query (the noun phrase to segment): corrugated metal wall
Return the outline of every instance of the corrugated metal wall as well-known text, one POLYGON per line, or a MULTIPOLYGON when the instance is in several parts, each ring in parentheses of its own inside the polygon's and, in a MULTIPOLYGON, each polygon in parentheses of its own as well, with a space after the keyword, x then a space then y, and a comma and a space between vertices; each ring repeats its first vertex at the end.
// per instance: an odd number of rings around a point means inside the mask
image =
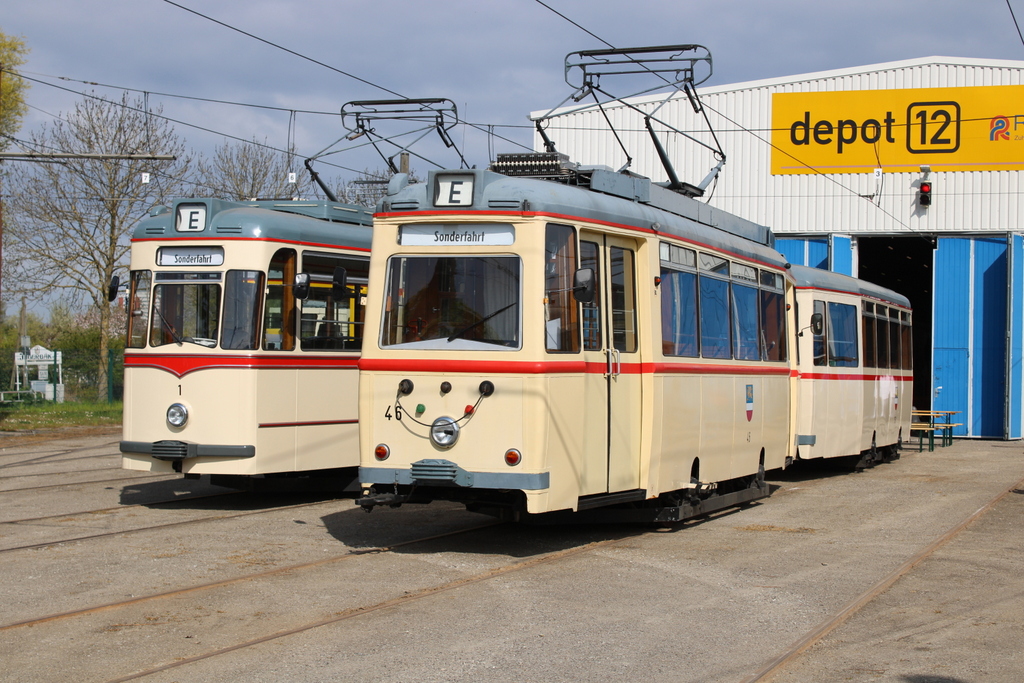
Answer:
MULTIPOLYGON (((771 93, 1024 84, 1024 62, 935 58, 935 64, 918 60, 700 90, 701 99, 728 159, 708 202, 779 232, 869 234, 1006 231, 1023 229, 1017 222, 1024 185, 1020 171, 933 172, 934 200, 931 209, 921 210, 915 202, 919 173, 886 173, 879 184, 873 174, 770 175, 771 93)), ((622 167, 627 160, 600 112, 595 109, 551 119, 547 132, 560 150, 579 163, 622 167)), ((639 113, 620 105, 605 108, 633 159, 631 170, 657 180, 667 179, 654 152, 639 113)), ((697 185, 715 163, 711 152, 675 134, 664 141, 681 180, 697 185)), ((695 114, 686 98, 675 98, 657 111, 657 117, 713 146, 702 116, 695 114)), ((645 112, 652 112, 662 101, 648 97, 630 100, 645 112)), ((538 135, 534 148, 542 149, 538 135)))

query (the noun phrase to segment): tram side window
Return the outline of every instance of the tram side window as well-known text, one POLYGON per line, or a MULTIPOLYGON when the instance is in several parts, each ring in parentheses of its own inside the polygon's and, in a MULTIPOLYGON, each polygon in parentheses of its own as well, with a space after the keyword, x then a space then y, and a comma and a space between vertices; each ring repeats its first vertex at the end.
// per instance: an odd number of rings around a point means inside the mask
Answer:
POLYGON ((881 368, 890 368, 889 335, 887 315, 887 308, 880 305, 876 305, 875 337, 876 341, 876 356, 877 360, 876 367, 881 368))
POLYGON ((755 269, 735 262, 732 267, 732 284, 733 358, 740 360, 760 360, 759 333, 760 329, 757 282, 757 273, 755 269), (744 281, 750 284, 740 284, 744 281))
POLYGON ((303 254, 302 272, 310 274, 310 287, 309 296, 301 301, 300 342, 302 350, 360 350, 362 340, 364 318, 363 311, 368 273, 368 261, 320 253, 307 252, 303 254), (347 292, 334 292, 333 281, 335 269, 340 266, 347 270, 347 292))
POLYGON ((813 335, 813 364, 816 366, 826 366, 828 363, 828 358, 826 353, 826 349, 828 338, 828 328, 824 323, 826 310, 824 301, 818 300, 814 300, 813 313, 821 316, 823 322, 822 333, 813 335))
POLYGON ((901 323, 902 350, 903 360, 902 365, 903 369, 909 370, 913 369, 913 352, 912 339, 911 314, 905 311, 901 313, 901 323))
POLYGON ((889 334, 890 362, 890 367, 894 369, 900 369, 902 362, 902 355, 900 347, 901 328, 898 309, 890 308, 889 334))
POLYGON ((870 302, 863 302, 862 325, 862 335, 864 359, 864 367, 877 367, 877 362, 875 344, 875 329, 874 304, 870 302))
POLYGON ((699 287, 701 346, 701 356, 708 358, 731 358, 730 311, 730 296, 729 291, 730 283, 726 280, 713 277, 711 273, 729 276, 729 261, 709 254, 699 253, 698 258, 701 272, 699 278, 699 287))
POLYGON ((767 361, 787 361, 788 353, 786 333, 786 320, 785 297, 783 291, 783 279, 781 275, 761 270, 761 282, 762 288, 760 292, 761 320, 762 326, 761 332, 762 358, 767 361))
POLYGON ((697 315, 697 294, 696 255, 694 251, 666 243, 661 243, 661 280, 660 289, 661 303, 662 349, 664 355, 694 357, 698 356, 697 315))
POLYGON ((602 288, 602 275, 599 258, 599 247, 595 242, 580 241, 581 268, 592 268, 595 275, 595 287, 594 298, 592 302, 582 304, 581 323, 584 349, 589 351, 602 349, 602 333, 600 312, 602 288))
POLYGON ((289 351, 295 348, 296 311, 298 307, 292 293, 292 287, 297 269, 297 252, 292 249, 280 249, 274 255, 269 263, 264 319, 263 346, 264 350, 280 350, 289 351))
POLYGON ((635 274, 634 251, 612 246, 609 250, 609 267, 610 271, 612 343, 614 350, 633 353, 638 350, 635 287, 636 278, 635 274))
POLYGON ((131 287, 129 298, 127 335, 129 348, 144 348, 146 345, 148 329, 147 325, 151 291, 152 274, 149 270, 144 271, 132 271, 131 276, 131 287))
POLYGON ((569 226, 549 223, 546 227, 545 252, 545 347, 549 352, 575 353, 580 351, 580 338, 578 321, 579 307, 572 293, 573 276, 576 269, 576 241, 574 229, 569 226))
POLYGON ((828 302, 828 323, 830 339, 828 344, 829 366, 838 367, 856 367, 858 363, 858 337, 857 328, 858 314, 857 307, 852 305, 828 302))
POLYGON ((261 300, 264 289, 264 275, 262 271, 254 270, 231 270, 226 273, 221 347, 225 349, 240 350, 253 350, 258 348, 260 336, 259 321, 261 300))

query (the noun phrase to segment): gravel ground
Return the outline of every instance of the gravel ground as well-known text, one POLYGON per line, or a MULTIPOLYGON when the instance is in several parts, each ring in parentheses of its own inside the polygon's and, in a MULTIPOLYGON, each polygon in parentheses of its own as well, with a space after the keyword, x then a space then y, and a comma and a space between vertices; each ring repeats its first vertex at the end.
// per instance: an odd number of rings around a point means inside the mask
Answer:
MULTIPOLYGON (((906 452, 900 460, 855 475, 813 463, 769 476, 775 492, 767 501, 701 521, 664 529, 621 525, 540 527, 496 525, 451 505, 407 506, 365 514, 348 500, 217 497, 180 505, 127 508, 126 504, 223 491, 199 481, 167 480, 90 484, 0 494, 4 520, 20 519, 47 510, 81 512, 64 518, 0 525, 0 627, 5 679, 23 681, 110 681, 167 666, 144 677, 145 681, 616 681, 631 679, 745 682, 816 629, 1024 477, 1021 444, 971 441, 925 453, 906 452), (24 627, 2 628, 17 621, 212 583, 219 585, 24 627), (6 553, 2 549, 82 534, 127 533, 6 553), (462 530, 466 532, 403 546, 409 540, 462 530), (89 515, 88 510, 120 506, 126 509, 89 515)), ((1013 492, 821 639, 768 676, 772 681, 1016 681, 1020 679, 1024 592, 1021 542, 1024 496, 1013 492)), ((0 475, 15 474, 10 464, 59 450, 60 443, 41 441, 11 448, 0 441, 0 475)), ((108 434, 66 441, 76 448, 93 446, 117 459, 108 434)), ((60 467, 46 461, 31 486, 61 483, 60 467)), ((68 460, 66 471, 98 467, 91 460, 68 460)))

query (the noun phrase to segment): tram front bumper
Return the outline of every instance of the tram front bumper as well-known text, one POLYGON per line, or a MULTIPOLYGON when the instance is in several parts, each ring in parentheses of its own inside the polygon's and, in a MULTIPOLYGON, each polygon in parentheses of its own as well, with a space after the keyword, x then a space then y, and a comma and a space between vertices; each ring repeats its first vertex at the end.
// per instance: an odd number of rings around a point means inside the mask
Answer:
POLYGON ((187 443, 179 441, 164 441, 155 442, 121 441, 119 445, 120 452, 147 455, 156 459, 172 461, 198 457, 222 457, 243 459, 255 457, 255 445, 218 445, 187 443))
POLYGON ((542 490, 550 487, 550 472, 532 473, 521 473, 507 472, 503 473, 467 471, 451 461, 442 459, 427 459, 412 463, 409 468, 359 467, 359 481, 365 484, 379 484, 456 486, 466 488, 506 490, 542 490))

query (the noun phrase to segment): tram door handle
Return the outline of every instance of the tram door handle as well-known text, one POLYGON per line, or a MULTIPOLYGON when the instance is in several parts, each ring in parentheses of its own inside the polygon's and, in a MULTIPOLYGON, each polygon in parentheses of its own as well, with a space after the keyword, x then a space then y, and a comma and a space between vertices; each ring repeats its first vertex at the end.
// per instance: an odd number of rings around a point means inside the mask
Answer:
POLYGON ((607 371, 604 376, 611 378, 617 377, 621 372, 621 354, 619 350, 615 349, 605 349, 607 360, 607 371))

